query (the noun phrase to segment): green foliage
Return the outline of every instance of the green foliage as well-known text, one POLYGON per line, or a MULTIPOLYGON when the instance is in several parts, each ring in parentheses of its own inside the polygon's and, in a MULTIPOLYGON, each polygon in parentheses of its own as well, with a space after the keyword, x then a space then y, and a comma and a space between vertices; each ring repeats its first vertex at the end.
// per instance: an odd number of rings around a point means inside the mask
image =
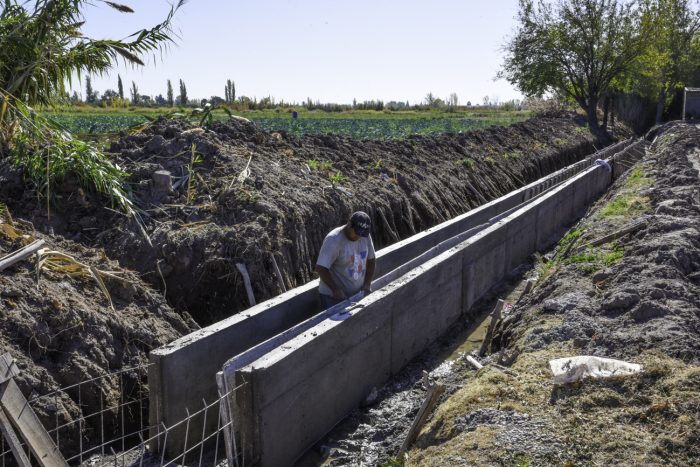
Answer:
POLYGON ((519 159, 522 155, 521 151, 516 150, 504 154, 503 157, 506 160, 515 160, 519 159))
POLYGON ((203 161, 200 154, 196 152, 196 144, 193 143, 191 146, 191 157, 190 162, 186 165, 188 178, 187 181, 187 189, 186 200, 187 204, 191 204, 194 200, 196 196, 196 192, 195 187, 194 180, 196 173, 196 165, 203 161))
POLYGON ((474 160, 469 158, 465 158, 460 161, 462 165, 471 171, 475 170, 476 166, 476 164, 474 160))
MULTIPOLYGON (((36 186, 38 191, 49 203, 52 186, 69 176, 76 176, 82 185, 105 195, 119 208, 139 218, 124 188, 123 180, 126 175, 91 144, 74 139, 70 134, 45 118, 36 115, 29 105, 52 106, 58 96, 66 96, 66 83, 70 83, 74 75, 104 73, 120 60, 133 65, 144 65, 141 58, 144 54, 161 50, 163 45, 172 42, 171 22, 175 13, 186 0, 179 0, 163 22, 150 29, 138 31, 127 40, 96 40, 86 37, 81 30, 84 24, 83 9, 91 3, 86 0, 42 0, 35 2, 19 2, 15 0, 6 0, 0 14, 0 150, 8 149, 16 163, 36 186)), ((102 2, 121 12, 132 12, 130 8, 108 1, 102 2)))
POLYGON ((370 170, 374 170, 375 171, 379 170, 381 165, 382 161, 381 159, 378 159, 372 163, 369 164, 368 167, 370 170))
POLYGON ((620 85, 628 92, 635 92, 650 99, 658 100, 660 110, 669 105, 675 90, 680 88, 691 79, 693 72, 700 67, 700 42, 697 35, 700 30, 700 14, 689 0, 640 0, 640 8, 642 15, 642 27, 652 32, 643 54, 639 58, 634 69, 620 85))
POLYGON ((135 209, 124 188, 123 182, 127 174, 115 165, 100 151, 90 143, 74 139, 71 135, 38 116, 32 120, 22 120, 15 132, 9 148, 16 166, 20 167, 37 189, 38 193, 48 201, 52 198, 52 188, 69 176, 76 176, 82 186, 89 190, 94 190, 106 196, 114 206, 129 214, 135 214, 135 209))
POLYGON ((608 202, 598 214, 599 218, 603 218, 616 216, 629 217, 647 212, 649 202, 649 198, 629 193, 627 194, 623 194, 608 202))
POLYGON ((402 467, 404 466, 404 462, 403 458, 399 457, 391 457, 388 459, 379 466, 382 467, 402 467))
POLYGON ((488 156, 484 159, 488 164, 493 165, 496 163, 496 162, 494 158, 490 156, 488 156))
POLYGON ((649 198, 639 194, 640 189, 649 186, 653 183, 653 178, 648 176, 644 171, 643 166, 638 165, 631 170, 626 179, 623 188, 619 194, 602 208, 598 214, 599 218, 616 217, 629 217, 645 213, 650 209, 649 198))
POLYGON ((559 241, 557 248, 558 254, 568 248, 572 247, 580 239, 583 234, 583 229, 579 228, 570 231, 559 241))
POLYGON ((614 243, 610 250, 606 251, 600 248, 588 248, 582 252, 565 259, 564 264, 576 264, 579 270, 586 274, 591 274, 603 267, 610 267, 615 265, 622 261, 624 254, 622 247, 614 243))
MULTIPOLYGON (((20 3, 15 0, 7 0, 0 14, 0 89, 12 99, 20 98, 31 104, 52 105, 55 96, 65 95, 65 84, 70 82, 75 73, 79 76, 83 73, 100 74, 109 70, 120 58, 129 64, 144 65, 141 55, 159 50, 162 45, 172 41, 171 22, 176 10, 185 2, 181 0, 171 10, 165 20, 151 29, 139 31, 131 36, 132 40, 96 40, 87 38, 81 31, 84 21, 82 10, 90 3, 86 0, 60 1, 35 1, 31 7, 25 2, 20 3)), ((111 2, 102 2, 112 7, 118 5, 111 2)))
POLYGON ((329 175, 328 177, 330 181, 332 186, 335 187, 340 184, 346 182, 348 179, 348 177, 343 175, 341 171, 340 172, 339 170, 334 173, 330 174, 329 175))
POLYGON ((520 0, 517 31, 505 46, 506 56, 500 75, 528 96, 559 95, 571 99, 587 112, 589 126, 595 129, 599 127, 595 111, 599 98, 609 90, 613 81, 630 69, 634 61, 642 52, 648 39, 649 30, 640 28, 640 16, 630 3, 623 3, 616 0, 565 0, 553 4, 532 0, 520 0))
POLYGON ((323 172, 330 172, 332 169, 332 162, 327 160, 320 161, 315 159, 307 160, 308 167, 312 170, 317 170, 323 172))

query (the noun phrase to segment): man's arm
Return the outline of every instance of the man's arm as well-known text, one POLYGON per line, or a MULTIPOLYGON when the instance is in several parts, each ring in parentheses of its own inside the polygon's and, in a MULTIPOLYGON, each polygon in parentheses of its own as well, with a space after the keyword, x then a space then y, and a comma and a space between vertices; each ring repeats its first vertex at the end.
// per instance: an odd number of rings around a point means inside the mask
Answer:
POLYGON ((376 258, 372 258, 367 260, 366 265, 366 272, 362 291, 363 290, 366 296, 371 292, 371 283, 373 279, 376 263, 376 258))
POLYGON ((330 288, 333 293, 333 297, 337 299, 342 299, 346 298, 344 293, 342 289, 336 284, 332 277, 329 269, 317 264, 316 266, 316 270, 319 275, 320 279, 330 288))

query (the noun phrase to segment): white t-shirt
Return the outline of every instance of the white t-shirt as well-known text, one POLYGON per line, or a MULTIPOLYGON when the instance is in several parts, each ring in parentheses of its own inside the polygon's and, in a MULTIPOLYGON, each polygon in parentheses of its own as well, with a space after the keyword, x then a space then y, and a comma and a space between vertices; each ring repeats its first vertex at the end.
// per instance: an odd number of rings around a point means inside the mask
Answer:
MULTIPOLYGON (((341 287, 347 297, 359 292, 364 284, 367 260, 375 258, 375 251, 371 237, 361 237, 355 241, 349 240, 343 231, 344 225, 331 231, 325 238, 318 257, 317 265, 327 268, 336 284, 341 287)), ((333 296, 331 288, 321 280, 319 288, 319 293, 333 296)))

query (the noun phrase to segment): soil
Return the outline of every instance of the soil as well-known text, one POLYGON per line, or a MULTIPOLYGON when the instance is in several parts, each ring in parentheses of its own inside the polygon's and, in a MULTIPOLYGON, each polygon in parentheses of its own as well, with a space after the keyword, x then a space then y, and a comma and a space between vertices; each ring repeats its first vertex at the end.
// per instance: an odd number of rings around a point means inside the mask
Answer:
MULTIPOLYGON (((65 272, 43 273, 37 284, 34 259, 20 262, 0 272, 0 350, 11 353, 22 371, 17 381, 24 394, 41 395, 118 370, 139 367, 109 381, 100 398, 97 386, 84 385, 52 398, 38 399, 32 404, 47 428, 77 420, 80 405, 87 414, 148 393, 144 384, 148 351, 249 306, 237 263, 246 264, 258 302, 313 279, 314 263, 324 235, 358 209, 367 211, 373 219, 372 235, 377 249, 419 232, 580 159, 606 143, 592 138, 582 118, 572 115, 561 118, 538 118, 504 128, 395 141, 360 141, 325 135, 294 138, 280 132, 266 132, 249 122, 237 119, 202 129, 178 120, 159 120, 138 133, 123 136, 108 147, 111 157, 131 174, 128 183, 141 209, 148 240, 134 220, 104 206, 105 201, 70 178, 54 189, 50 213, 8 158, 0 159, 0 199, 14 220, 5 215, 0 219, 0 256, 8 253, 35 239, 44 239, 50 249, 60 251, 91 267, 118 272, 123 279, 106 281, 114 309, 93 279, 71 277, 65 272), (169 170, 173 184, 163 184, 156 171, 169 170)), ((61 433, 61 449, 67 457, 78 451, 78 432, 61 433)), ((100 421, 86 419, 82 434, 97 443, 100 421)), ((146 406, 127 415, 127 433, 146 415, 146 406)), ((103 424, 115 430, 121 413, 107 410, 103 424)))
POLYGON ((101 208, 103 201, 78 192, 77 184, 68 181, 57 191, 59 208, 75 197, 81 201, 47 219, 45 209, 19 181, 0 185, 0 199, 5 199, 14 214, 32 221, 40 231, 52 231, 87 246, 104 248, 108 256, 127 268, 140 272, 143 279, 166 294, 169 303, 180 311, 188 311, 201 326, 215 322, 249 306, 242 278, 235 265, 242 262, 249 272, 256 300, 260 302, 313 279, 316 256, 326 232, 345 222, 352 211, 365 209, 373 219, 372 235, 377 249, 415 234, 573 162, 606 143, 592 138, 581 118, 572 115, 564 118, 539 118, 505 128, 498 127, 466 133, 388 141, 359 141, 332 135, 305 136, 298 139, 281 132, 265 132, 250 122, 235 119, 203 129, 175 120, 160 120, 142 131, 111 143, 109 150, 115 161, 130 173, 129 184, 143 211, 143 218, 152 247, 134 223, 112 211, 101 208), (155 172, 169 170, 175 188, 154 182, 155 172), (276 274, 274 262, 281 272, 281 278, 276 274))
POLYGON ((700 460, 700 160, 700 126, 672 123, 651 131, 647 137, 654 141, 644 159, 613 186, 553 250, 533 257, 481 303, 474 314, 476 322, 485 317, 497 297, 505 298, 507 306, 481 370, 476 371, 463 358, 474 327, 443 338, 384 387, 379 388, 369 407, 358 409, 312 450, 298 465, 582 465, 697 465, 700 460), (547 361, 575 355, 593 355, 642 364, 644 370, 639 374, 554 385, 547 361), (404 459, 396 455, 425 396, 422 371, 430 371, 430 379, 446 385, 446 393, 404 459), (594 246, 588 243, 641 221, 640 228, 613 241, 594 246), (537 282, 531 294, 522 295, 526 279, 537 282))

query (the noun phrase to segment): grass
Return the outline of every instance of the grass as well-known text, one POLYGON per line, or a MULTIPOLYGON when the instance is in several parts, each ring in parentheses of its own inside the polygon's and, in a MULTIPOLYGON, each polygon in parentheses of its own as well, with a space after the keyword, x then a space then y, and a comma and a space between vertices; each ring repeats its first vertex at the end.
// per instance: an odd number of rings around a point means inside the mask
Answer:
POLYGON ((329 172, 332 170, 332 162, 327 160, 321 160, 311 159, 306 161, 306 162, 310 169, 314 171, 329 172))
POLYGON ((465 158, 460 161, 461 165, 462 165, 471 171, 474 171, 476 167, 476 163, 473 159, 465 158))
POLYGON ((516 160, 521 158, 523 152, 515 150, 517 151, 512 151, 504 154, 503 157, 506 160, 516 160))
POLYGON ((606 204, 598 213, 598 217, 602 218, 623 217, 630 217, 648 212, 650 208, 649 197, 638 193, 644 188, 653 184, 654 179, 646 174, 642 166, 638 165, 631 171, 618 195, 606 204))
MULTIPOLYGON (((690 465, 699 448, 695 445, 700 426, 697 402, 700 398, 700 368, 658 353, 646 351, 633 359, 644 366, 644 373, 627 377, 591 380, 565 386, 554 386, 549 382, 550 376, 547 364, 548 360, 577 352, 570 342, 556 342, 537 351, 522 353, 512 368, 518 376, 508 375, 487 367, 468 378, 463 387, 449 397, 439 408, 419 436, 417 445, 423 449, 410 451, 405 466, 426 465, 437 459, 459 459, 463 465, 504 465, 521 465, 525 463, 540 465, 615 465, 620 463, 634 465, 663 464, 690 465), (516 449, 506 450, 497 439, 506 429, 498 425, 480 425, 475 431, 461 432, 455 424, 456 419, 480 409, 494 409, 530 415, 534 420, 545 420, 564 448, 539 458, 532 458, 516 449), (695 407, 694 411, 683 411, 681 407, 695 407)), ((526 333, 517 341, 523 346, 530 335, 526 333)), ((554 320, 541 325, 546 328, 557 326, 554 320)))

